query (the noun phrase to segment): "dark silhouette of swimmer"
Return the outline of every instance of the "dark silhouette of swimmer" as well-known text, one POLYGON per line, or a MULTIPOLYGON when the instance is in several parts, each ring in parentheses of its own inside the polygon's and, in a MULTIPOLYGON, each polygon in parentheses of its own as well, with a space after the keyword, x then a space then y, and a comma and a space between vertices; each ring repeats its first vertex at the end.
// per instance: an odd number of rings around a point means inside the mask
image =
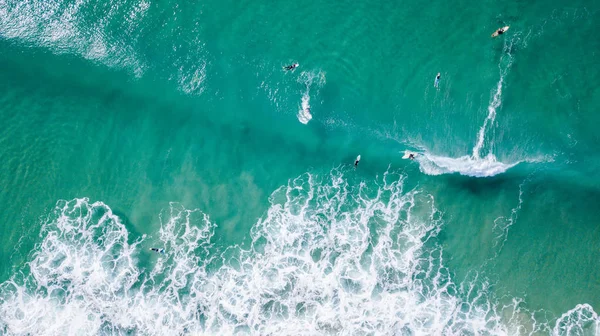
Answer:
POLYGON ((284 70, 292 70, 296 68, 296 66, 297 68, 299 64, 295 63, 294 64, 283 67, 286 69, 284 70))
POLYGON ((503 28, 499 28, 496 32, 496 35, 501 35, 505 33, 506 29, 505 28, 507 27, 501 27, 503 28))
POLYGON ((151 250, 158 253, 163 254, 165 253, 164 249, 152 248, 149 249, 151 250))

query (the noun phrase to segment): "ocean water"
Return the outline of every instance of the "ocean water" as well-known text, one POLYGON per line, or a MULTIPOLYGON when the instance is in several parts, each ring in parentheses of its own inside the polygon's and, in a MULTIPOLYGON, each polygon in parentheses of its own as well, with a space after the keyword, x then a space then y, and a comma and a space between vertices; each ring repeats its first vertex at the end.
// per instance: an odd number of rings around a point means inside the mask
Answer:
POLYGON ((600 157, 599 116, 600 2, 587 0, 446 2, 337 1, 311 2, 128 0, 0 0, 0 242, 0 335, 600 335, 600 157), (490 33, 509 24, 507 33, 493 40, 490 33), (281 67, 298 62, 299 68, 286 72, 281 67), (402 159, 408 151, 416 153, 415 160, 402 159), (433 82, 438 71, 442 75, 437 89, 433 82))

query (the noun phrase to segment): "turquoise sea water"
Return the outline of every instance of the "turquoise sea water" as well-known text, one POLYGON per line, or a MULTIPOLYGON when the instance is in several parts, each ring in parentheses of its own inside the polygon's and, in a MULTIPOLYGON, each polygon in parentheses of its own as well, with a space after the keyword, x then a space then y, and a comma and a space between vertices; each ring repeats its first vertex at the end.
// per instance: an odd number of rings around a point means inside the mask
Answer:
POLYGON ((0 199, 0 334, 11 335, 230 335, 441 335, 596 335, 600 334, 600 214, 599 89, 600 5, 597 1, 506 2, 304 2, 129 0, 0 0, 0 199), (508 33, 492 40, 492 31, 510 24, 508 33), (406 150, 418 153, 415 161, 403 159, 406 150), (281 68, 296 61, 301 65, 292 72, 281 68), (165 248, 164 256, 148 250, 152 247, 165 248), (439 88, 433 86, 436 73, 442 73, 439 88), (360 153, 362 159, 357 169, 351 165, 360 153))

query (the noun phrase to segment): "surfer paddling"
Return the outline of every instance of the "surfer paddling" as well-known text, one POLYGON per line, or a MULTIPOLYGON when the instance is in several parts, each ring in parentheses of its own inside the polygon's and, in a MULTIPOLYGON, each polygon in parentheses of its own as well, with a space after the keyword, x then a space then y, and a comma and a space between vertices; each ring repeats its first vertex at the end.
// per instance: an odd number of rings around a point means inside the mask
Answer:
POLYGON ((438 73, 435 79, 434 83, 434 87, 437 88, 439 87, 439 83, 441 76, 441 75, 442 74, 438 73))
POLYGON ((500 28, 495 31, 491 36, 494 37, 496 37, 505 33, 509 28, 509 26, 505 26, 505 27, 500 28))
POLYGON ((293 70, 299 66, 299 64, 297 63, 295 63, 284 67, 284 69, 290 71, 288 70, 293 70))
POLYGON ((355 168, 357 167, 360 161, 361 157, 361 155, 358 155, 356 159, 354 164, 355 168))

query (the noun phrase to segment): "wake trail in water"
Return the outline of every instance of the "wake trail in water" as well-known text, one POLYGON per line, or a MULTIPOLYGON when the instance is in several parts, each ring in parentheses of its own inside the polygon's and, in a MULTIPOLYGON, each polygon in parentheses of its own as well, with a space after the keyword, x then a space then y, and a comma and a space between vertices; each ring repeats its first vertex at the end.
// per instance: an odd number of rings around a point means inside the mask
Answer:
POLYGON ((508 238, 508 234, 510 227, 516 223, 518 216, 523 204, 523 200, 524 188, 527 183, 532 175, 529 175, 519 186, 518 201, 517 205, 513 208, 512 208, 509 216, 502 216, 495 219, 492 231, 494 235, 494 240, 493 247, 497 248, 495 256, 497 256, 503 249, 504 245, 508 238))
POLYGON ((303 95, 301 101, 301 105, 297 115, 298 119, 301 123, 306 124, 312 119, 312 115, 310 112, 310 90, 308 86, 306 91, 303 95))
POLYGON ((503 163, 497 160, 496 156, 492 152, 493 142, 493 138, 488 138, 489 131, 493 128, 497 113, 502 103, 502 90, 505 79, 513 63, 512 49, 516 39, 505 42, 503 53, 499 63, 499 69, 500 77, 487 109, 488 113, 484 121, 477 134, 477 140, 472 150, 472 154, 456 158, 440 156, 425 152, 417 157, 416 161, 420 163, 420 170, 424 173, 430 175, 436 175, 456 173, 463 175, 477 177, 488 177, 500 174, 520 163, 520 161, 512 163, 503 163), (482 152, 486 144, 487 139, 490 149, 485 156, 482 152))
POLYGON ((325 83, 325 73, 320 71, 316 72, 312 71, 304 71, 299 75, 298 81, 305 86, 305 90, 302 96, 301 101, 300 108, 297 114, 297 118, 301 123, 306 124, 313 118, 311 111, 310 101, 311 97, 310 93, 312 84, 316 85, 318 91, 325 83))
POLYGON ((491 102, 488 107, 488 114, 482 126, 479 131, 476 144, 473 149, 472 156, 475 160, 481 159, 480 154, 482 148, 484 144, 486 132, 487 128, 492 126, 495 121, 497 109, 501 106, 502 85, 505 77, 501 75, 501 76, 496 88, 496 92, 494 94, 491 102))
POLYGON ((159 215, 161 228, 151 246, 165 248, 166 254, 146 256, 145 236, 133 242, 122 222, 105 203, 79 199, 59 202, 43 224, 41 242, 35 247, 28 266, 0 285, 0 332, 4 335, 128 334, 159 335, 213 334, 218 335, 375 335, 461 335, 470 334, 505 335, 575 331, 593 332, 598 330, 598 317, 590 305, 583 304, 566 313, 553 324, 537 319, 524 308, 520 299, 501 304, 495 299, 487 280, 476 274, 458 285, 453 281, 451 272, 444 264, 444 251, 437 237, 443 225, 441 213, 435 208, 433 197, 418 190, 404 190, 404 176, 387 172, 373 183, 350 184, 346 173, 335 168, 327 175, 304 174, 273 192, 267 213, 251 229, 251 246, 247 250, 234 245, 218 255, 212 240, 215 226, 204 213, 173 203, 159 215))

